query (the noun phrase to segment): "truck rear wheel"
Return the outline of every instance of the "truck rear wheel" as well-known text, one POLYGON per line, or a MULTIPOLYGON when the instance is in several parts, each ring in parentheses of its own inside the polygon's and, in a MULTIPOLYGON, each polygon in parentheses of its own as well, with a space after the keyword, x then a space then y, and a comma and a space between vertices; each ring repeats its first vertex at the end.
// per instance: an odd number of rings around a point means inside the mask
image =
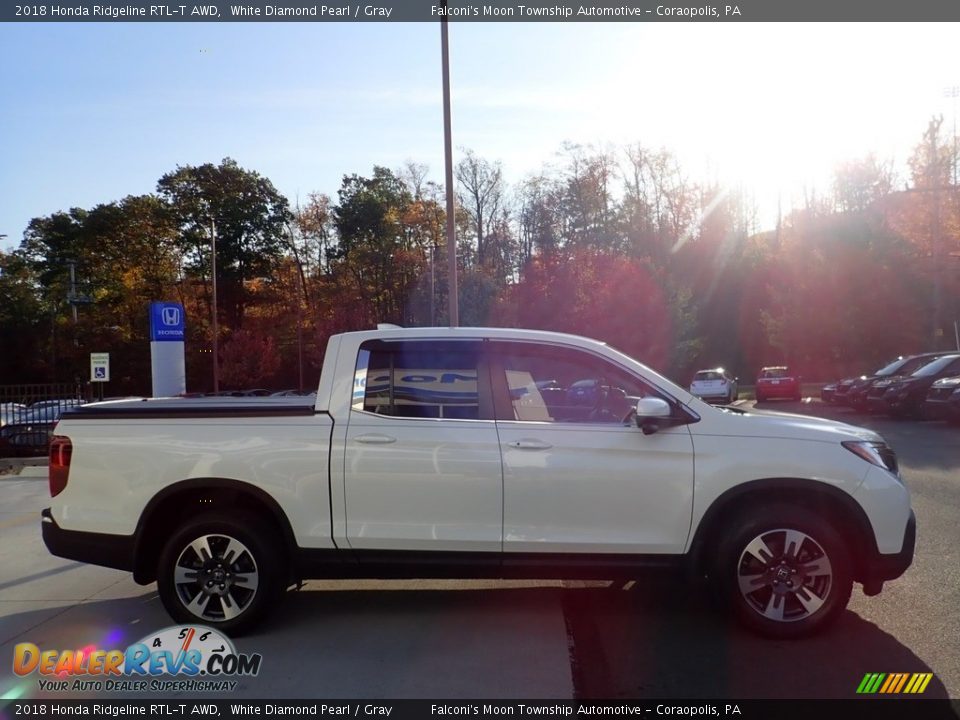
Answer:
POLYGON ((242 512, 229 514, 213 513, 198 516, 189 520, 168 541, 160 556, 158 572, 158 591, 165 608, 174 620, 184 623, 201 623, 236 635, 248 630, 261 620, 283 591, 282 576, 284 563, 277 561, 283 554, 271 534, 254 515, 242 512))
POLYGON ((784 639, 807 636, 820 631, 836 620, 846 607, 852 590, 852 576, 849 555, 841 535, 829 522, 802 507, 786 505, 772 505, 740 515, 737 522, 731 524, 735 529, 720 547, 719 586, 738 619, 749 628, 769 637, 784 639))

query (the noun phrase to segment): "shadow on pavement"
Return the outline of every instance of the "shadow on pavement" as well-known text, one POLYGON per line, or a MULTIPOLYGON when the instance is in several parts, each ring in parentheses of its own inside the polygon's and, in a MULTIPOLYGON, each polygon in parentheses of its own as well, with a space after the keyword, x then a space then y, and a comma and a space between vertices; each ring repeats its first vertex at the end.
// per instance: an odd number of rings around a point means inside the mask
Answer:
MULTIPOLYGON (((264 626, 235 642, 240 652, 261 652, 265 660, 259 677, 243 679, 232 697, 294 698, 299 697, 574 698, 778 699, 857 698, 856 689, 866 673, 934 672, 922 699, 948 697, 934 670, 896 639, 849 611, 828 632, 808 640, 781 642, 757 638, 729 622, 684 584, 660 579, 654 584, 638 584, 627 590, 616 587, 537 587, 481 589, 331 590, 291 592, 264 626)), ((44 649, 85 647, 122 648, 171 623, 153 592, 137 596, 4 616, 5 636, 35 643, 44 649)), ((13 691, 27 698, 41 697, 35 677, 15 678, 8 669, 0 679, 0 694, 13 691)), ((10 662, 14 642, 0 646, 0 662, 10 662)), ((102 693, 100 697, 144 697, 102 693)), ((75 693, 47 697, 81 697, 75 693)))
POLYGON ((932 670, 910 650, 893 637, 848 610, 832 628, 813 638, 794 641, 775 641, 754 636, 712 609, 704 599, 692 595, 689 586, 676 583, 661 583, 651 586, 635 586, 630 590, 579 589, 564 592, 564 609, 571 640, 574 685, 577 698, 615 698, 856 699, 856 690, 866 673, 931 672, 934 676, 922 696, 926 699, 947 699, 947 692, 932 670))

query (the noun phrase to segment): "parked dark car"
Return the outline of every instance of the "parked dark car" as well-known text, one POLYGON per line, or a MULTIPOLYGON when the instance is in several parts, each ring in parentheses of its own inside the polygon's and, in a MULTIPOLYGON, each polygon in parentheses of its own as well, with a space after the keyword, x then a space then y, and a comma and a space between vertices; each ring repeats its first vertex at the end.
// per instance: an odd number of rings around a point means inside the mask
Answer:
POLYGON ((898 378, 889 385, 880 400, 885 407, 881 409, 896 417, 908 417, 917 418, 921 416, 928 391, 936 380, 960 374, 960 354, 955 353, 941 356, 930 362, 909 376, 898 378))
MULTIPOLYGON (((924 404, 924 409, 923 413, 925 418, 934 420, 951 419, 951 401, 955 393, 960 387, 960 376, 943 377, 934 382, 928 391, 924 404)), ((960 402, 960 393, 956 397, 960 402)))
POLYGON ((946 416, 946 421, 953 423, 960 423, 960 387, 951 394, 951 395, 947 405, 946 416))
POLYGON ((33 422, 31 423, 16 423, 6 425, 0 429, 0 457, 28 457, 43 456, 48 453, 49 441, 56 423, 50 422, 33 422))
POLYGON ((850 390, 856 382, 866 377, 862 375, 860 376, 848 377, 842 379, 835 384, 835 389, 833 395, 832 401, 841 404, 845 404, 850 390))
POLYGON ((775 398, 789 398, 797 401, 801 399, 801 384, 800 377, 792 373, 787 366, 772 366, 762 368, 756 382, 755 393, 757 402, 762 402, 775 398))
POLYGON ((838 402, 836 395, 836 391, 839 383, 832 383, 825 385, 821 388, 820 395, 821 401, 825 403, 833 403, 838 402))
POLYGON ((872 409, 870 395, 879 399, 891 382, 883 382, 883 391, 873 389, 877 382, 889 380, 900 375, 908 376, 928 363, 946 353, 942 352, 927 352, 913 355, 901 356, 884 366, 873 374, 856 379, 847 392, 845 398, 846 404, 853 409, 861 411, 868 411, 872 409))
POLYGON ((52 424, 59 420, 64 411, 84 404, 86 401, 79 399, 65 398, 63 399, 36 401, 18 414, 16 422, 20 424, 52 424))
POLYGON ((0 403, 0 427, 12 423, 17 422, 20 414, 28 408, 24 404, 13 402, 0 403))
POLYGON ((271 391, 264 389, 245 389, 241 390, 222 390, 215 393, 207 393, 206 396, 213 397, 262 397, 271 396, 271 391))

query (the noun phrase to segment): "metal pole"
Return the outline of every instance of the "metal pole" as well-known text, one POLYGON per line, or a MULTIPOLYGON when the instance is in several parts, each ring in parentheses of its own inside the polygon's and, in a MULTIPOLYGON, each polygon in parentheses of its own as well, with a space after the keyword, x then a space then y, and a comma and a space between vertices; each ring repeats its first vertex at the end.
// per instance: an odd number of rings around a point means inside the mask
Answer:
POLYGON ((957 168, 957 111, 957 98, 960 97, 960 86, 953 86, 944 89, 944 96, 952 98, 953 102, 953 156, 952 160, 953 180, 953 185, 956 186, 958 181, 957 168))
POLYGON ((218 341, 218 320, 217 287, 216 244, 216 238, 215 221, 211 217, 211 266, 212 288, 212 337, 213 373, 213 387, 214 393, 219 392, 218 341))
POLYGON ((298 391, 302 392, 304 387, 303 374, 303 344, 302 321, 303 299, 303 279, 298 270, 297 276, 300 287, 297 300, 297 333, 298 355, 298 391))
POLYGON ((435 269, 436 241, 431 245, 430 264, 431 271, 430 280, 430 327, 436 327, 435 314, 435 269))
POLYGON ((76 296, 75 262, 71 261, 68 263, 70 272, 70 288, 68 298, 72 311, 72 319, 75 326, 78 322, 78 314, 76 302, 76 296))
POLYGON ((449 327, 457 327, 459 323, 458 304, 457 255, 455 232, 455 216, 452 153, 452 144, 450 96, 448 22, 445 12, 447 8, 447 0, 442 0, 441 7, 444 12, 441 19, 442 71, 445 163, 446 205, 446 233, 449 267, 449 327))

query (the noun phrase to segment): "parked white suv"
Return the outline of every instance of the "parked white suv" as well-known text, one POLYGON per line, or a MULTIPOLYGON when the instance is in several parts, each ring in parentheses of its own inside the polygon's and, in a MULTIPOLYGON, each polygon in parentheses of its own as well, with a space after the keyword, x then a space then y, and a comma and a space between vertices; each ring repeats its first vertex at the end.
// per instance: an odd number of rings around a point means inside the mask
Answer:
POLYGON ((871 595, 905 571, 913 557, 915 523, 893 450, 873 431, 803 416, 712 407, 638 362, 597 341, 553 333, 510 329, 420 328, 348 333, 330 338, 316 398, 179 398, 91 404, 66 412, 51 444, 50 481, 53 506, 42 514, 43 539, 54 555, 130 570, 139 583, 158 582, 159 594, 173 618, 239 632, 258 622, 286 587, 306 577, 478 577, 632 579, 648 568, 681 567, 729 603, 743 623, 769 636, 792 637, 820 630, 844 611, 855 580, 871 595))
POLYGON ((717 401, 725 403, 732 403, 738 398, 738 380, 725 371, 722 367, 697 371, 694 376, 689 389, 690 393, 706 401, 717 401))

